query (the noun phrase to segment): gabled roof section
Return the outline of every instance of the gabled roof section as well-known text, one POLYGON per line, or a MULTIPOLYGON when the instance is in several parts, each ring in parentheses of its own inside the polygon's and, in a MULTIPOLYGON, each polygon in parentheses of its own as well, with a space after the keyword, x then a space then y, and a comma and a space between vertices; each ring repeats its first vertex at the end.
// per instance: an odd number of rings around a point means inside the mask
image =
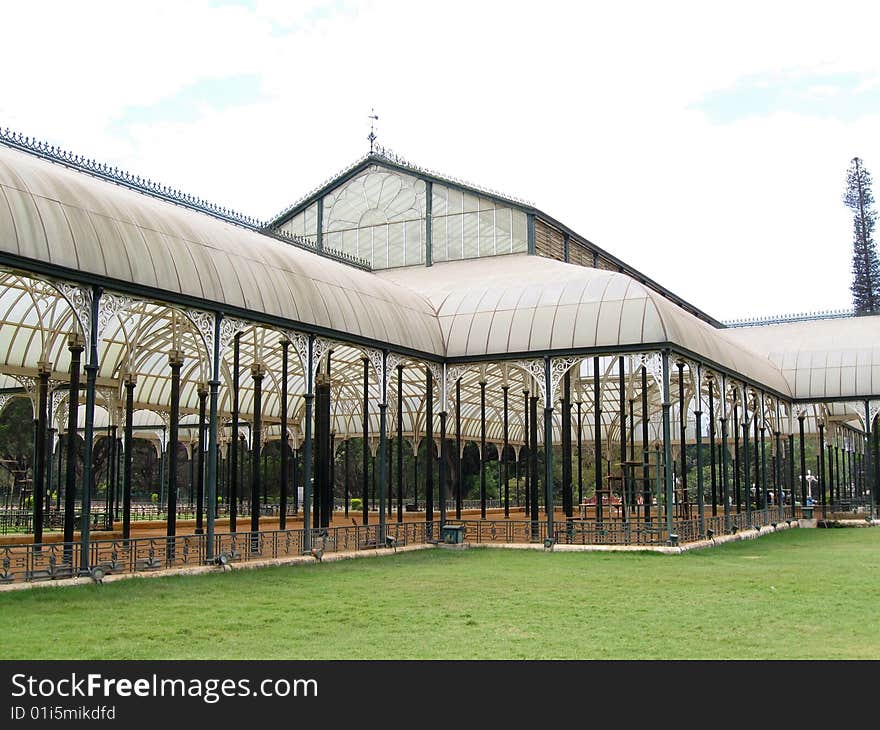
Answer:
POLYGON ((535 203, 513 196, 417 165, 387 148, 377 147, 374 151, 370 152, 322 183, 316 188, 276 215, 266 225, 267 229, 281 225, 333 189, 341 185, 371 165, 378 165, 389 169, 411 174, 433 182, 450 185, 505 204, 531 211, 535 210, 535 203))

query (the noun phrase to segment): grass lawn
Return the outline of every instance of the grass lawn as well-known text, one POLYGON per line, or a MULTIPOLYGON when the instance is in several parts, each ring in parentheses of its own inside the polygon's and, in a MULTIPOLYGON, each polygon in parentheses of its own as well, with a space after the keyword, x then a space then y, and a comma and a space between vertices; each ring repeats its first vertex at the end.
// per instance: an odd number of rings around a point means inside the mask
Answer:
POLYGON ((648 554, 555 553, 486 549, 459 551, 428 550, 383 558, 233 572, 203 576, 120 581, 109 584, 0 593, 0 612, 4 625, 0 647, 0 659, 114 659, 251 658, 304 659, 390 658, 575 659, 604 658, 880 658, 880 529, 789 530, 754 540, 676 556, 648 554))

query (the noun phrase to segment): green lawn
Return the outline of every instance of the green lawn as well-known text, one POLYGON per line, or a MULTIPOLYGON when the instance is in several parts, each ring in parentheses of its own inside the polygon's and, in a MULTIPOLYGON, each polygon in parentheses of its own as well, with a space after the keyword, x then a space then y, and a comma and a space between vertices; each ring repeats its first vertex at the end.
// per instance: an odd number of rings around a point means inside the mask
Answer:
POLYGON ((756 540, 675 556, 648 554, 555 553, 480 549, 457 551, 427 550, 384 558, 234 572, 204 576, 121 581, 106 585, 0 593, 0 614, 4 623, 0 659, 92 658, 96 659, 235 658, 321 659, 355 658, 880 658, 880 529, 788 530, 756 540))

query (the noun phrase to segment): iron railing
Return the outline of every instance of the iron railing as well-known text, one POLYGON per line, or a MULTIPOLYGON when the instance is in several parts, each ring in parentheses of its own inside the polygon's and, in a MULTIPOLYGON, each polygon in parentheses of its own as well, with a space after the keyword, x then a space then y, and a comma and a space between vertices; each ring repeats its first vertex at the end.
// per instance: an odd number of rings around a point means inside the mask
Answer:
MULTIPOLYGON (((62 579, 80 575, 97 566, 107 573, 131 573, 205 565, 207 557, 207 534, 103 540, 89 542, 87 563, 82 563, 81 542, 7 545, 0 546, 0 583, 62 579)), ((349 552, 386 547, 399 547, 430 542, 439 535, 439 522, 387 523, 382 541, 379 525, 332 527, 309 530, 312 547, 328 552, 349 552)), ((269 560, 304 555, 306 530, 301 529, 256 531, 214 534, 213 552, 215 556, 225 555, 229 561, 269 560)))
MULTIPOLYGON (((55 543, 7 545, 0 546, 0 583, 59 579, 81 574, 96 566, 109 573, 132 573, 170 568, 204 565, 208 554, 207 535, 141 537, 129 539, 96 540, 89 542, 87 564, 82 564, 80 543, 55 543)), ((651 546, 687 543, 707 537, 759 528, 798 517, 799 507, 785 506, 780 514, 778 507, 711 517, 673 520, 671 534, 665 520, 570 519, 555 522, 552 538, 554 543, 576 545, 638 545, 651 546)), ((379 524, 328 527, 308 530, 312 550, 333 553, 438 542, 442 536, 439 521, 386 523, 384 539, 379 524)), ((249 531, 214 534, 213 554, 234 561, 268 560, 304 555, 307 530, 300 529, 249 531)), ((449 520, 447 524, 465 526, 465 541, 478 544, 544 543, 548 537, 546 520, 449 520)))

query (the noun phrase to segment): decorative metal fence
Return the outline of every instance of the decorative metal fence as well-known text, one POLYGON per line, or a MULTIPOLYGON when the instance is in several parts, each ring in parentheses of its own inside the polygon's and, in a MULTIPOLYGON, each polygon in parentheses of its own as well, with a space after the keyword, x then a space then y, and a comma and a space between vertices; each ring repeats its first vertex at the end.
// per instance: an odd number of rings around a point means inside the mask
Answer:
MULTIPOLYGON (((132 573, 204 565, 207 558, 207 536, 203 534, 168 537, 145 537, 128 539, 96 540, 89 543, 88 562, 83 564, 80 543, 55 543, 8 545, 0 546, 0 583, 62 579, 84 574, 92 568, 99 567, 106 573, 132 573)), ((380 525, 334 527, 309 530, 312 548, 329 553, 354 551, 428 543, 440 535, 439 522, 387 523, 384 540, 380 540, 380 525)), ((305 529, 292 529, 214 534, 213 556, 224 555, 228 561, 254 561, 305 555, 305 529)))
MULTIPOLYGON (((205 565, 207 557, 207 536, 203 534, 90 541, 87 562, 82 561, 80 543, 57 543, 6 545, 0 547, 0 583, 61 579, 85 573, 98 566, 106 573, 133 573, 167 568, 205 565)), ((778 507, 711 517, 673 520, 671 534, 665 520, 572 519, 555 522, 552 542, 574 545, 664 545, 685 543, 712 536, 758 528, 795 518, 796 507, 786 506, 780 511, 778 507)), ((442 536, 439 522, 414 522, 386 523, 384 539, 378 524, 331 527, 308 530, 313 555, 440 542, 442 536)), ((301 529, 256 531, 214 534, 213 554, 229 561, 248 561, 276 559, 304 555, 307 530, 301 529)), ((548 537, 546 520, 450 520, 446 524, 465 526, 465 541, 475 543, 544 543, 548 537)))

